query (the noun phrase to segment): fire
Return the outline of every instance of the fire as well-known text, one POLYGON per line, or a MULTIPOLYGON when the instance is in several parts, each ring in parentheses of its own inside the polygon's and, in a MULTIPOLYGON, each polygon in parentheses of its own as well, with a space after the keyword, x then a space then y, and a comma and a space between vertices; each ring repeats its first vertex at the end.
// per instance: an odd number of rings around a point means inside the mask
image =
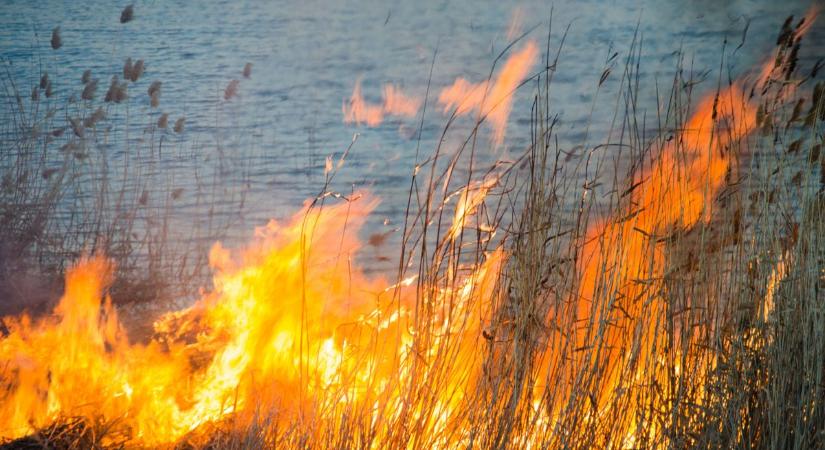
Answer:
MULTIPOLYGON (((691 228, 701 221, 710 219, 715 196, 723 185, 733 157, 728 145, 742 138, 754 129, 756 106, 748 104, 745 95, 737 84, 715 96, 702 100, 683 131, 662 149, 658 161, 648 170, 642 171, 628 194, 629 207, 626 213, 608 220, 595 223, 588 228, 579 258, 581 277, 575 316, 581 323, 575 337, 576 348, 588 348, 598 338, 605 349, 598 356, 604 374, 595 388, 597 408, 605 414, 618 392, 647 385, 665 374, 656 349, 666 348, 664 334, 655 324, 664 320, 664 301, 659 294, 665 274, 667 238, 674 233, 691 228), (601 329, 602 336, 597 338, 593 329, 601 329)), ((635 422, 635 414, 625 411, 615 416, 635 422)), ((628 438, 628 446, 637 438, 631 434, 628 438)), ((640 396, 652 395, 642 389, 640 396)), ((636 428, 631 422, 626 428, 632 430, 636 428)), ((553 310, 550 319, 560 312, 553 310)), ((656 424, 648 424, 649 431, 656 424)))
POLYGON ((366 101, 363 97, 361 83, 361 79, 357 80, 348 104, 345 102, 342 108, 345 123, 365 124, 369 127, 375 127, 381 124, 386 116, 415 117, 421 104, 420 99, 407 95, 399 88, 391 84, 385 84, 382 92, 383 102, 379 104, 373 104, 366 101))
MULTIPOLYGON (((252 244, 235 253, 216 243, 209 254, 214 286, 191 307, 163 315, 154 324, 154 335, 146 342, 131 342, 106 291, 114 268, 102 255, 82 259, 66 273, 65 293, 51 315, 36 321, 25 315, 3 319, 9 334, 0 339, 0 438, 17 438, 65 417, 103 418, 121 426, 136 444, 150 447, 172 444, 226 418, 247 419, 263 409, 277 411, 275 421, 287 427, 299 423, 305 433, 322 443, 339 421, 354 416, 373 433, 368 442, 377 447, 386 442, 408 442, 408 446, 470 447, 478 435, 469 416, 478 413, 471 402, 490 377, 481 350, 490 338, 484 328, 506 302, 501 287, 508 256, 504 248, 492 249, 472 265, 459 259, 421 274, 437 281, 416 285, 417 277, 391 281, 366 276, 354 261, 360 247, 357 232, 379 201, 363 192, 342 203, 320 208, 310 201, 285 223, 273 221, 256 230, 252 244), (392 440, 409 432, 411 425, 430 440, 424 443, 392 440)), ((591 389, 589 421, 611 419, 619 430, 637 430, 637 414, 611 410, 611 400, 631 389, 638 399, 655 401, 654 383, 662 374, 662 336, 652 324, 666 315, 660 290, 667 266, 667 238, 711 219, 716 198, 732 169, 735 154, 731 147, 758 127, 757 106, 750 100, 744 79, 700 101, 687 123, 660 151, 656 161, 639 172, 625 193, 624 213, 588 226, 577 255, 578 285, 568 300, 547 311, 546 324, 564 320, 574 324, 574 336, 562 336, 565 327, 547 328, 552 343, 569 339, 576 348, 586 349, 599 339, 605 350, 569 364, 600 366, 604 374, 591 389)), ((514 92, 538 57, 537 44, 529 41, 506 61, 495 80, 472 84, 461 78, 440 93, 439 102, 460 115, 475 111, 493 124, 495 142, 503 141, 514 92)), ((376 126, 388 115, 414 117, 421 103, 389 84, 384 87, 382 106, 364 102, 359 79, 344 113, 345 121, 376 126)), ((461 189, 441 248, 451 248, 501 178, 490 175, 461 189)), ((533 426, 554 430, 570 399, 562 395, 556 404, 529 403, 533 426)), ((547 347, 540 364, 546 373, 551 365, 565 365, 559 349, 547 347)), ((513 437, 518 444, 528 448, 541 446, 541 437, 523 434, 513 437)), ((630 432, 622 443, 598 442, 604 446, 634 445, 644 437, 630 432)), ((769 294, 786 272, 782 261, 771 276, 769 294)), ((773 65, 759 71, 758 85, 770 80, 773 65)), ((539 375, 530 387, 544 393, 539 375)), ((333 160, 327 159, 325 173, 333 172, 333 160)), ((654 433, 658 424, 647 424, 646 433, 654 433)), ((698 377, 710 368, 696 367, 698 377)), ((570 380, 549 380, 562 386, 570 380)))
MULTIPOLYGON (((445 113, 455 108, 455 114, 461 116, 476 111, 479 119, 487 121, 493 129, 493 140, 497 145, 503 142, 513 101, 513 95, 535 63, 538 56, 538 48, 536 42, 531 40, 526 42, 522 49, 509 57, 494 80, 471 83, 462 77, 457 78, 453 84, 441 90, 438 99, 445 113)), ((406 94, 396 86, 387 83, 383 86, 381 103, 370 103, 364 99, 360 79, 358 79, 348 102, 344 103, 342 107, 345 124, 364 124, 369 127, 377 127, 389 116, 404 117, 408 118, 415 117, 421 105, 421 99, 406 94)), ((518 9, 513 17, 508 34, 517 32, 521 25, 521 14, 518 9)))
POLYGON ((448 239, 454 240, 464 228, 467 220, 483 202, 489 192, 498 182, 497 177, 489 177, 481 182, 471 182, 470 185, 462 189, 455 210, 452 224, 448 232, 448 239))
POLYGON ((531 40, 526 42, 521 50, 511 55, 504 64, 495 80, 484 81, 477 83, 471 83, 460 77, 450 86, 443 89, 439 95, 439 101, 443 106, 445 112, 455 108, 456 115, 463 115, 476 111, 480 118, 487 118, 493 129, 493 141, 499 144, 503 142, 506 133, 507 123, 512 107, 514 92, 523 81, 535 63, 538 56, 538 48, 536 43, 531 40))
MULTIPOLYGON (((10 335, 0 342, 0 358, 8 364, 1 376, 5 385, 12 386, 0 408, 0 434, 7 438, 20 436, 65 414, 125 420, 134 434, 148 445, 171 442, 200 425, 265 399, 264 394, 289 408, 300 409, 309 394, 336 384, 348 372, 358 375, 343 354, 351 346, 364 344, 337 327, 348 321, 367 323, 381 317, 384 331, 391 328, 393 321, 376 314, 374 300, 368 293, 380 293, 385 284, 380 280, 367 280, 358 270, 347 272, 348 256, 359 245, 351 235, 340 236, 344 206, 336 206, 322 212, 303 211, 284 226, 274 221, 257 231, 256 242, 236 258, 217 244, 209 255, 215 274, 213 291, 187 310, 167 314, 154 325, 158 336, 148 344, 130 343, 122 331, 111 303, 104 293, 111 268, 102 257, 84 259, 67 273, 65 294, 51 317, 34 324, 25 316, 9 323, 10 335), (255 380, 274 380, 271 391, 261 391, 255 380)), ((365 197, 348 210, 349 225, 357 228, 376 202, 365 197)), ((360 395, 356 386, 350 395, 360 395)))
MULTIPOLYGON (((635 388, 625 380, 634 380, 643 387, 664 376, 664 367, 657 359, 656 349, 666 348, 663 333, 654 325, 665 320, 664 304, 660 294, 666 273, 666 249, 668 238, 711 219, 715 200, 731 171, 737 146, 758 127, 758 104, 749 97, 746 87, 747 79, 740 79, 713 95, 702 99, 682 130, 661 149, 658 160, 640 173, 625 192, 628 207, 619 216, 596 222, 587 229, 579 260, 581 278, 577 295, 575 317, 582 323, 575 337, 576 346, 583 349, 594 342, 593 327, 604 323, 602 342, 607 350, 601 356, 605 375, 596 391, 600 394, 595 400, 601 411, 619 391, 635 388), (607 308, 601 307, 606 302, 613 304, 607 308)), ((780 53, 758 70, 755 84, 760 90, 787 61, 779 61, 790 56, 780 53)), ((809 28, 817 12, 812 9, 793 33, 791 39, 796 40, 809 28)), ((772 286, 785 268, 781 262, 770 280, 772 286)), ((783 87, 781 94, 786 97, 794 93, 795 83, 783 87)), ((616 416, 635 422, 634 414, 625 412, 616 416)), ((700 376, 709 366, 695 367, 694 375, 700 376)), ((638 438, 632 434, 626 438, 629 446, 638 438)), ((640 396, 645 399, 653 394, 642 389, 640 396)), ((552 310, 549 315, 551 321, 560 311, 552 310)), ((557 415, 561 405, 554 405, 554 411, 557 415)), ((647 424, 651 431, 656 424, 647 424)), ((627 429, 636 429, 632 423, 627 429)), ((690 343, 682 343, 682 349, 690 343)))
MULTIPOLYGON (((348 203, 314 210, 307 206, 285 224, 273 221, 257 230, 253 243, 237 255, 216 244, 210 252, 214 289, 190 308, 165 314, 154 324, 155 335, 148 344, 130 343, 105 292, 112 268, 103 256, 83 259, 67 272, 65 293, 52 316, 34 323, 27 316, 7 319, 8 336, 0 341, 0 360, 6 362, 0 377, 6 388, 0 408, 0 437, 21 437, 64 416, 101 417, 122 422, 143 445, 170 444, 208 422, 261 407, 277 407, 285 418, 337 409, 340 401, 386 407, 401 402, 399 387, 409 372, 413 336, 404 323, 410 320, 411 279, 390 286, 384 279, 368 279, 351 261, 360 244, 353 236, 378 201, 364 195, 348 203), (394 292, 400 292, 400 307, 390 301, 394 292)), ((462 280, 455 278, 455 288, 436 292, 431 304, 450 301, 457 309, 440 315, 433 325, 448 336, 468 321, 478 325, 480 311, 470 305, 487 304, 479 296, 489 296, 504 255, 500 250, 490 254, 483 264, 462 280)), ((445 416, 458 399, 464 374, 450 380, 455 390, 454 399, 438 406, 445 416)), ((420 350, 426 354, 438 351, 438 339, 420 350)), ((472 358, 467 358, 467 373, 473 373, 472 358)))
POLYGON ((517 5, 511 13, 511 17, 506 34, 507 41, 511 41, 515 40, 522 31, 524 19, 525 12, 523 7, 517 5))

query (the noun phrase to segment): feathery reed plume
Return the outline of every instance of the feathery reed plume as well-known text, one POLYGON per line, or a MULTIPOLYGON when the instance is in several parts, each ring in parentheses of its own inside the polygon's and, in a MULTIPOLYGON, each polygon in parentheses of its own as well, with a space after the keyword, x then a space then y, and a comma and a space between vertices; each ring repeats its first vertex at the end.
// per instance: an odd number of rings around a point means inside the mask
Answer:
POLYGON ((251 75, 252 67, 253 66, 252 63, 247 62, 244 67, 243 70, 243 76, 248 79, 251 75))
POLYGON ((83 73, 81 77, 81 81, 83 84, 87 84, 91 79, 91 77, 92 73, 90 69, 86 69, 83 73))
POLYGON ((122 71, 124 79, 128 80, 131 79, 131 75, 133 68, 133 64, 132 59, 130 56, 129 59, 128 57, 124 63, 124 65, 122 71))
POLYGON ((67 154, 74 152, 78 148, 76 143, 74 141, 70 141, 60 147, 60 152, 67 154))
POLYGON ((163 113, 159 118, 157 122, 157 127, 162 129, 166 129, 168 125, 168 113, 163 113))
POLYGON ((80 97, 84 100, 88 100, 90 101, 94 99, 96 92, 98 81, 97 79, 93 79, 85 85, 80 97))
POLYGON ((50 168, 48 169, 44 169, 41 174, 42 178, 45 180, 52 178, 50 177, 61 170, 57 168, 50 168))
POLYGON ((53 94, 52 88, 52 84, 50 80, 46 83, 45 93, 45 97, 50 98, 53 94))
POLYGON ((34 86, 32 89, 31 98, 32 101, 38 101, 39 99, 39 93, 38 86, 34 86))
POLYGON ((239 86, 239 80, 233 79, 229 83, 225 89, 224 96, 225 100, 229 100, 237 95, 239 86))
POLYGON ((82 138, 86 135, 85 134, 83 127, 82 127, 79 119, 77 118, 69 118, 69 121, 72 129, 74 133, 77 137, 82 138))
POLYGON ((185 117, 180 117, 175 123, 174 128, 173 128, 175 133, 182 133, 184 129, 185 121, 185 117))
POLYGON ((58 26, 53 29, 51 39, 51 45, 52 49, 56 50, 60 48, 62 45, 62 40, 60 32, 60 27, 58 26))
POLYGON ((105 119, 105 113, 102 107, 98 107, 93 114, 89 116, 85 119, 83 124, 85 128, 91 128, 95 127, 98 122, 105 119))
POLYGON ((137 60, 131 68, 129 78, 132 82, 136 82, 141 77, 144 72, 144 61, 141 59, 137 60))
MULTIPOLYGON (((815 119, 817 116, 821 120, 825 120, 825 83, 821 82, 818 82, 813 89, 812 99, 812 103, 807 116, 815 119)), ((806 118, 806 124, 809 128, 811 126, 807 124, 812 120, 806 118)))
POLYGON ((152 107, 154 108, 158 106, 157 103, 160 99, 160 88, 163 83, 157 80, 156 80, 151 83, 146 91, 152 99, 152 107))
POLYGON ((40 89, 45 89, 49 82, 49 78, 47 73, 44 72, 40 79, 39 85, 40 89))
POLYGON ((111 102, 120 103, 127 98, 127 82, 119 82, 119 79, 117 75, 113 75, 111 81, 110 85, 105 97, 105 102, 111 102))
POLYGON ((159 106, 159 102, 160 98, 162 82, 157 80, 152 82, 147 91, 150 98, 150 103, 152 108, 155 108, 159 106))
POLYGON ((120 20, 120 24, 124 24, 133 20, 134 16, 134 5, 130 4, 123 9, 121 13, 120 20))

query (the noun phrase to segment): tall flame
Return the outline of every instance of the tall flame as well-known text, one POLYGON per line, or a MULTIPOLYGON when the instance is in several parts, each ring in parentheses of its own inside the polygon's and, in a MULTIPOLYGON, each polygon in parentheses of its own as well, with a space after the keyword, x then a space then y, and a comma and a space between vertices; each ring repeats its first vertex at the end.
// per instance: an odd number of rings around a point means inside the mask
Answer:
MULTIPOLYGON (((594 329, 604 332, 602 343, 607 350, 601 356, 605 377, 600 380, 596 402, 600 408, 628 387, 625 380, 635 380, 644 386, 640 378, 645 371, 655 379, 665 374, 649 368, 662 366, 654 358, 656 348, 665 348, 664 335, 654 324, 664 320, 664 303, 660 293, 665 278, 667 241, 676 234, 711 219, 715 200, 730 174, 737 149, 744 138, 757 129, 759 105, 746 93, 747 78, 742 78, 716 93, 701 100, 683 128, 662 147, 657 161, 640 172, 626 192, 628 208, 619 216, 593 223, 587 230, 578 260, 581 277, 577 294, 575 316, 581 323, 575 337, 575 346, 583 349, 595 341, 594 329)), ((762 89, 787 62, 779 60, 792 57, 780 52, 756 72, 755 86, 762 89)), ((813 8, 792 34, 792 42, 809 29, 817 11, 813 8)), ((793 95, 796 83, 782 86, 781 96, 793 95)), ((619 416, 634 422, 636 416, 625 411, 619 416)), ((554 310, 550 312, 550 321, 559 311, 554 310)), ((708 367, 698 367, 696 376, 708 367)), ((628 436, 628 443, 632 443, 636 436, 628 436)), ((561 405, 554 405, 557 414, 561 405)))
MULTIPOLYGON (((36 321, 25 315, 3 319, 8 332, 0 341, 0 438, 17 438, 66 416, 100 417, 120 424, 138 444, 152 446, 172 443, 210 423, 272 407, 286 425, 299 420, 308 435, 324 443, 319 423, 356 415, 369 425, 383 418, 386 427, 370 427, 378 435, 373 442, 410 431, 393 424, 411 423, 437 447, 470 446, 475 435, 465 402, 488 375, 479 349, 486 336, 483 326, 503 302, 498 289, 508 254, 501 248, 485 254, 477 264, 452 263, 442 282, 421 289, 408 279, 394 284, 365 275, 353 261, 360 246, 356 233, 378 201, 363 193, 344 203, 317 209, 311 202, 285 223, 274 221, 256 230, 254 241, 238 253, 215 243, 209 255, 214 287, 189 308, 165 314, 154 323, 154 335, 145 343, 129 341, 106 292, 113 266, 101 256, 83 258, 67 272, 65 292, 51 316, 36 321)), ((746 94, 744 79, 701 101, 683 129, 662 148, 656 163, 640 172, 626 193, 628 208, 626 214, 598 222, 587 229, 577 262, 581 278, 571 300, 548 312, 547 324, 564 315, 572 304, 575 333, 569 337, 579 349, 594 343, 594 330, 600 330, 606 350, 598 362, 606 374, 590 401, 601 415, 610 414, 609 399, 627 387, 622 380, 639 381, 638 367, 656 367, 654 348, 663 345, 654 327, 639 327, 640 321, 661 319, 664 313, 658 293, 666 267, 664 243, 669 235, 707 221, 735 157, 730 147, 757 128, 757 108, 746 94), (638 300, 643 296, 650 305, 645 310, 638 300)), ((512 94, 537 59, 537 45, 530 40, 504 64, 495 81, 472 84, 461 78, 440 93, 439 102, 463 115, 475 110, 493 123, 495 140, 501 143, 512 104, 512 94)), ((385 86, 383 106, 365 103, 358 81, 344 119, 373 126, 381 123, 385 114, 408 116, 416 114, 419 103, 391 86, 385 86)), ((462 190, 446 237, 453 242, 499 180, 491 176, 462 190)), ((551 428, 566 406, 560 403, 536 412, 537 422, 551 428)), ((766 83, 773 71, 773 60, 760 71, 759 83, 766 83)), ((557 364, 562 356, 550 347, 543 364, 557 364)), ((518 436, 518 443, 530 448, 533 436, 518 436)), ((640 398, 655 395, 641 383, 640 398)), ((615 419, 635 421, 635 414, 624 413, 615 419)), ((785 268, 778 267, 776 277, 781 279, 785 268)))
MULTIPOLYGON (((408 360, 412 336, 402 322, 409 321, 410 282, 392 286, 382 279, 368 279, 352 261, 359 244, 354 235, 377 201, 364 195, 348 203, 319 209, 307 206, 285 224, 273 221, 257 230, 254 242, 236 256, 217 243, 210 252, 214 289, 190 308, 165 314, 154 324, 155 336, 148 344, 130 343, 105 292, 112 266, 102 257, 84 258, 67 272, 65 294, 51 316, 35 323, 26 316, 6 319, 9 335, 0 341, 0 361, 5 362, 0 377, 4 388, 0 405, 0 437, 17 438, 64 416, 100 417, 123 422, 133 436, 146 446, 173 442, 202 425, 233 413, 277 406, 285 418, 334 410, 342 397, 349 401, 396 405, 401 399, 397 383, 407 375, 402 363, 408 360), (390 301, 395 290, 400 289, 401 309, 390 301)), ((471 311, 470 304, 485 304, 478 296, 488 295, 504 255, 498 250, 454 289, 439 292, 432 302, 443 302, 448 296, 459 311, 471 311)), ((437 326, 452 334, 454 316, 448 313, 437 326)), ((463 375, 451 382, 458 387, 463 375)))
POLYGON ((512 108, 513 96, 517 88, 523 81, 535 63, 538 56, 538 48, 535 42, 531 40, 526 42, 523 48, 509 57, 494 80, 483 81, 478 83, 471 83, 460 77, 450 86, 443 89, 439 95, 439 101, 443 106, 445 112, 455 108, 456 114, 463 115, 476 111, 490 123, 493 129, 493 141, 500 144, 505 137, 508 119, 512 108))

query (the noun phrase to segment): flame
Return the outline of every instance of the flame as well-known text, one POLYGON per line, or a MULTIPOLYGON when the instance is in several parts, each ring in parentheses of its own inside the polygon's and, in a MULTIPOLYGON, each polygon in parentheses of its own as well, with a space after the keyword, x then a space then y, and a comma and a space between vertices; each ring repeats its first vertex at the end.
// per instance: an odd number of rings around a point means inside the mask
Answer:
POLYGON ((516 89, 523 81, 538 57, 538 48, 535 42, 531 40, 525 44, 521 50, 511 55, 504 64, 495 80, 489 80, 476 83, 471 83, 460 77, 450 86, 443 89, 439 95, 439 101, 443 106, 445 112, 455 108, 456 115, 464 115, 476 110, 479 115, 489 121, 493 129, 493 141, 498 144, 502 143, 505 136, 508 119, 512 108, 513 96, 516 89))
POLYGON ((362 96, 361 79, 357 80, 348 104, 345 102, 342 108, 345 123, 365 124, 369 127, 375 127, 381 124, 386 116, 415 117, 421 104, 420 99, 408 95, 392 84, 385 84, 382 92, 383 100, 382 104, 373 104, 366 101, 362 96))
POLYGON ((467 187, 463 188, 456 206, 453 219, 452 224, 448 232, 448 240, 455 240, 466 225, 467 218, 472 215, 483 202, 489 192, 498 182, 497 176, 491 176, 480 182, 471 182, 467 187))
POLYGON ((522 31, 524 19, 525 12, 523 6, 518 6, 513 9, 507 31, 506 36, 507 41, 513 41, 522 31))
MULTIPOLYGON (((356 229, 377 202, 364 198, 353 205, 334 206, 322 212, 304 210, 284 226, 274 221, 257 231, 255 242, 236 258, 217 243, 209 256, 214 272, 214 291, 186 310, 166 314, 155 323, 157 337, 146 345, 127 342, 109 298, 103 295, 111 268, 101 256, 82 260, 66 274, 66 292, 51 317, 33 325, 26 316, 9 322, 10 335, 0 342, 0 359, 10 364, 1 375, 4 385, 11 386, 0 407, 0 435, 7 438, 20 436, 65 414, 126 420, 134 435, 148 445, 171 442, 202 424, 265 399, 277 399, 283 407, 298 409, 314 391, 337 384, 350 363, 342 356, 347 347, 359 344, 358 339, 335 327, 350 320, 369 322, 368 315, 374 313, 374 300, 363 292, 381 292, 383 281, 366 279, 357 269, 347 272, 348 255, 359 245, 351 235, 341 236, 342 216, 356 229), (269 391, 260 389, 254 379, 274 381, 269 391), (196 362, 211 355, 206 362, 196 362)), ((355 386, 350 395, 360 394, 355 386)))
MULTIPOLYGON (((159 446, 173 443, 211 423, 271 407, 285 426, 299 423, 316 442, 325 442, 324 426, 355 414, 367 425, 383 421, 371 443, 394 442, 391 437, 410 432, 394 425, 412 423, 431 447, 471 446, 476 435, 467 405, 488 377, 481 352, 486 324, 503 302, 498 289, 508 254, 500 248, 486 254, 478 264, 449 264, 438 284, 421 289, 413 276, 394 282, 366 276, 353 261, 360 247, 356 233, 378 200, 360 193, 345 203, 319 208, 309 202, 286 222, 272 221, 256 230, 252 244, 234 253, 217 242, 209 252, 214 287, 190 307, 162 315, 154 324, 154 335, 146 342, 130 342, 107 293, 113 267, 103 256, 83 258, 67 272, 65 292, 50 317, 35 321, 26 315, 2 320, 9 333, 0 339, 0 438, 20 438, 65 416, 100 417, 119 424, 138 445, 159 446)), ((639 326, 662 319, 665 312, 659 292, 666 269, 665 238, 711 219, 715 200, 736 158, 730 147, 757 128, 757 106, 746 95, 745 80, 741 80, 700 102, 684 128, 661 148, 657 161, 640 172, 626 193, 628 207, 624 214, 595 223, 586 230, 578 259, 579 285, 571 300, 574 322, 579 324, 571 338, 578 349, 593 344, 595 330, 602 332, 605 352, 599 356, 604 374, 590 400, 597 410, 587 420, 611 418, 610 399, 627 389, 637 389, 638 399, 654 398, 647 377, 660 377, 662 336, 653 326, 639 326)), ((472 84, 461 78, 440 93, 439 101, 460 115, 476 111, 492 123, 496 142, 502 142, 515 90, 537 58, 537 45, 530 40, 504 64, 496 80, 472 84)), ((359 79, 344 113, 345 121, 377 126, 387 114, 410 117, 416 114, 420 103, 389 84, 384 87, 382 106, 364 102, 359 79)), ((500 179, 492 176, 461 189, 446 239, 454 242, 500 179)), ((566 405, 529 403, 537 427, 554 428, 566 405)), ((635 430, 636 413, 614 414, 618 429, 635 430)), ((771 308, 774 286, 786 273, 782 260, 771 276, 766 307, 771 308)), ((530 435, 518 435, 514 442, 529 449, 542 443, 530 435)), ((774 74, 769 62, 759 71, 758 83, 767 83, 774 74)), ((561 354, 550 347, 543 364, 560 364, 561 354)), ((550 308, 546 322, 563 319, 566 310, 550 308)), ((642 437, 630 432, 622 444, 633 447, 642 437)), ((333 160, 327 159, 324 172, 333 170, 333 160)), ((647 424, 648 433, 655 433, 657 424, 647 424)), ((804 32, 813 17, 795 32, 804 32)), ((563 333, 561 326, 547 333, 563 333)), ((698 367, 699 377, 708 367, 698 367)))
MULTIPOLYGON (((713 200, 723 185, 733 156, 729 148, 730 144, 744 137, 755 128, 756 106, 748 103, 740 85, 736 84, 716 95, 702 100, 682 131, 662 149, 659 159, 651 169, 642 171, 629 194, 631 209, 626 215, 595 223, 588 228, 579 260, 581 276, 575 315, 581 324, 575 336, 576 348, 586 348, 594 343, 594 329, 602 329, 602 344, 605 349, 599 356, 605 374, 595 389, 598 409, 606 414, 611 402, 622 390, 632 388, 627 379, 643 385, 642 377, 663 377, 665 368, 657 359, 656 349, 665 348, 666 335, 654 325, 663 321, 665 310, 664 301, 659 294, 665 275, 665 247, 668 236, 711 219, 713 200)), ((626 412, 616 416, 634 422, 636 414, 626 412)), ((655 424, 647 424, 648 433, 655 434, 655 424)), ((626 438, 630 447, 637 437, 632 434, 626 438)), ((628 424, 627 429, 636 430, 635 424, 628 424)), ((639 395, 652 395, 643 390, 639 395)))
MULTIPOLYGON (((368 279, 351 261, 360 244, 354 235, 377 201, 364 194, 355 201, 322 209, 306 207, 284 224, 274 221, 256 230, 254 243, 236 254, 215 243, 210 253, 214 288, 191 307, 163 315, 154 323, 155 335, 147 344, 129 342, 106 291, 113 267, 102 257, 84 258, 67 272, 65 293, 52 316, 35 323, 27 316, 5 319, 10 334, 0 341, 0 359, 5 365, 0 374, 4 388, 0 411, 0 438, 19 438, 66 415, 120 421, 141 444, 151 446, 174 442, 206 423, 263 406, 276 405, 285 419, 337 409, 339 401, 398 407, 403 398, 398 388, 409 375, 413 336, 403 324, 409 320, 414 276, 392 286, 382 279, 368 279), (400 292, 400 308, 389 301, 394 292, 400 292)), ((457 309, 436 316, 434 325, 443 334, 427 347, 416 349, 428 355, 438 351, 441 339, 466 333, 466 339, 474 339, 479 333, 464 327, 465 323, 479 324, 482 311, 470 305, 490 304, 480 296, 489 296, 505 254, 498 249, 466 277, 458 277, 427 301, 436 306, 449 301, 457 309)), ((459 399, 466 373, 474 373, 474 354, 456 353, 456 363, 467 369, 444 379, 455 390, 451 400, 437 403, 445 418, 459 399)))
POLYGON ((773 267, 770 273, 763 302, 760 306, 762 320, 767 321, 769 317, 773 312, 775 308, 775 304, 774 297, 781 281, 785 279, 789 267, 788 261, 790 258, 790 254, 786 251, 781 254, 779 259, 773 267))
MULTIPOLYGON (((595 341, 594 329, 602 329, 605 352, 601 357, 605 375, 597 389, 596 403, 603 414, 608 414, 607 406, 612 398, 631 388, 625 380, 634 380, 643 386, 665 376, 665 367, 657 358, 655 349, 666 347, 664 334, 654 324, 664 322, 664 301, 660 294, 666 273, 665 248, 667 239, 712 218, 715 199, 724 186, 736 156, 735 147, 758 127, 757 117, 759 105, 746 94, 747 78, 742 78, 716 93, 701 100, 683 129, 664 145, 656 162, 637 176, 626 192, 629 208, 616 217, 594 222, 586 231, 578 261, 581 277, 577 294, 575 317, 580 323, 575 339, 576 348, 586 348, 595 341), (644 382, 642 376, 653 377, 644 382)), ((780 52, 757 71, 756 86, 762 88, 787 61, 776 64, 777 59, 791 57, 780 52)), ((813 8, 791 38, 798 39, 808 28, 817 14, 813 8)), ((770 280, 769 295, 772 301, 773 287, 784 272, 784 264, 780 262, 770 280)), ((624 411, 614 416, 632 422, 626 429, 637 430, 635 413, 624 411)), ((796 83, 782 87, 781 96, 786 97, 794 92, 796 83)), ((640 436, 627 435, 625 444, 631 448, 640 436)), ((707 364, 694 369, 694 376, 701 376, 708 368, 707 364)), ((649 423, 646 428, 651 435, 655 433, 656 424, 649 423)), ((653 394, 642 389, 641 398, 652 398, 653 394)), ((559 414, 562 405, 553 405, 553 414, 559 414)), ((550 321, 562 312, 550 310, 550 321)))

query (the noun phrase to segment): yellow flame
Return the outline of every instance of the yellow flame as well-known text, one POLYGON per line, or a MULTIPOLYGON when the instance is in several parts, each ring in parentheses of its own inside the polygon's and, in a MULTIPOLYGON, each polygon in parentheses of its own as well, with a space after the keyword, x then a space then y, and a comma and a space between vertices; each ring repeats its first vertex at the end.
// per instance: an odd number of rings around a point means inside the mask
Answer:
MULTIPOLYGON (((2 397, 0 404, 0 438, 18 438, 63 416, 101 417, 127 425, 133 437, 144 445, 171 443, 208 422, 219 420, 228 414, 276 404, 285 420, 335 406, 339 400, 399 403, 401 392, 396 389, 408 372, 403 362, 411 357, 412 335, 407 329, 413 276, 392 286, 382 279, 369 279, 349 262, 360 245, 353 235, 377 202, 364 194, 350 203, 318 209, 305 208, 284 224, 274 221, 256 230, 254 242, 237 255, 216 244, 210 252, 214 289, 190 308, 165 314, 155 322, 155 337, 147 344, 129 342, 105 293, 112 267, 103 257, 83 259, 67 272, 65 293, 52 317, 34 323, 26 316, 6 319, 10 334, 0 341, 2 397), (401 290, 401 307, 394 309, 389 299, 394 291, 401 290)), ((459 310, 471 314, 470 305, 484 304, 479 295, 489 295, 504 253, 496 251, 454 290, 441 291, 431 301, 438 303, 450 297, 459 310)), ((452 313, 440 318, 444 336, 460 331, 452 313)), ((445 416, 459 397, 443 405, 445 416)), ((462 377, 454 381, 457 391, 462 377)))

